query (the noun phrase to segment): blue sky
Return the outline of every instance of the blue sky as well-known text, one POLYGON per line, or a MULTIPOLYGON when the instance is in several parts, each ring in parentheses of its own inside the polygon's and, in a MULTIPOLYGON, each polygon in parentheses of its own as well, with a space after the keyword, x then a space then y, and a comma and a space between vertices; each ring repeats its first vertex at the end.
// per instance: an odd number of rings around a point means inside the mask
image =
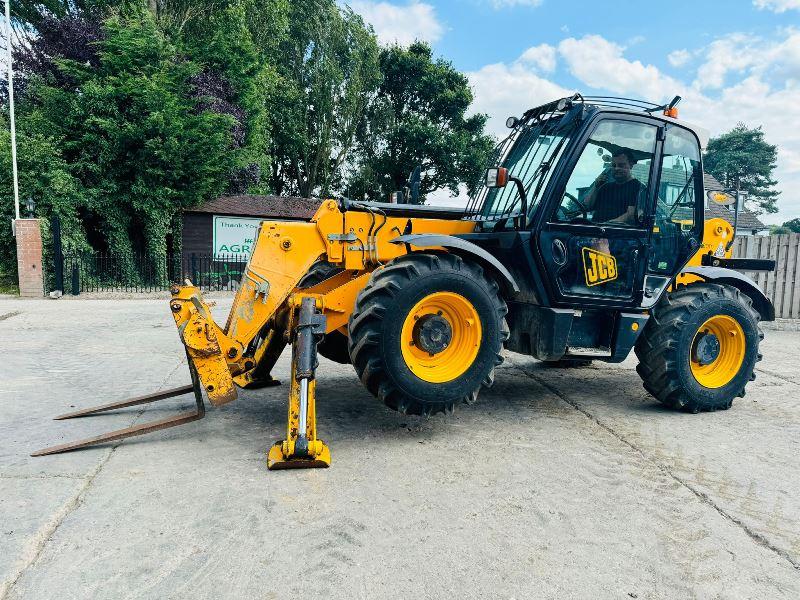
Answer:
POLYGON ((636 59, 664 68, 668 73, 681 73, 667 62, 667 55, 678 47, 694 50, 704 47, 716 37, 732 32, 745 30, 755 35, 772 36, 776 29, 794 23, 800 26, 800 16, 796 13, 760 10, 749 0, 719 2, 676 0, 665 2, 627 1, 570 2, 545 0, 539 3, 505 3, 479 0, 441 1, 429 0, 444 28, 442 37, 434 45, 437 51, 446 56, 461 70, 475 70, 488 63, 513 59, 520 55, 529 47, 543 43, 556 44, 564 38, 596 34, 635 50, 636 59))
POLYGON ((779 145, 778 181, 781 193, 779 214, 763 218, 772 223, 800 216, 800 0, 738 0, 719 2, 672 0, 667 2, 526 0, 352 0, 347 3, 373 25, 381 41, 405 44, 416 38, 429 40, 438 55, 445 57, 470 77, 475 97, 475 109, 491 115, 490 131, 501 134, 503 121, 510 114, 518 114, 530 106, 573 91, 638 97, 659 102, 678 94, 684 96, 680 116, 708 129, 713 136, 728 130, 741 121, 751 126, 763 125, 768 141, 779 145))

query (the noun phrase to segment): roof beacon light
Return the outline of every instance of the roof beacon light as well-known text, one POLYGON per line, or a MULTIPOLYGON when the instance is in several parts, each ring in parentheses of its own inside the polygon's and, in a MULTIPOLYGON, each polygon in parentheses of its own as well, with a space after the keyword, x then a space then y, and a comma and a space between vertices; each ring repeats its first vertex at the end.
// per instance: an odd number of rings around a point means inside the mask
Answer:
POLYGON ((677 107, 682 98, 679 96, 675 96, 671 102, 666 106, 663 113, 665 116, 677 119, 679 114, 677 107))

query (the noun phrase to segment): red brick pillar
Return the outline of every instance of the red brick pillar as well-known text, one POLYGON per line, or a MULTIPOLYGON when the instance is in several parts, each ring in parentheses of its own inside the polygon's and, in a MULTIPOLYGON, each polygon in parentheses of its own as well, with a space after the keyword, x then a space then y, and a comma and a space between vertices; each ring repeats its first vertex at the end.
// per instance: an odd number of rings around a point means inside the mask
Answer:
POLYGON ((39 219, 19 219, 14 222, 16 235, 17 259, 20 297, 43 297, 44 291, 42 265, 42 242, 39 219))

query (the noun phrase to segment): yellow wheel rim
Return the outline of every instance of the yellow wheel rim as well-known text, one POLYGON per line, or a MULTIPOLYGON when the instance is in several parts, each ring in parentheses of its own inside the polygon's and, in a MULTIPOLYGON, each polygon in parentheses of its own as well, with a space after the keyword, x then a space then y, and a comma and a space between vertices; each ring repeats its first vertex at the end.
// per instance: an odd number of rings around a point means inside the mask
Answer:
POLYGON ((709 388, 720 388, 731 382, 741 369, 745 355, 746 343, 743 329, 737 320, 727 315, 717 315, 707 320, 698 330, 693 340, 690 355, 692 374, 700 385, 709 388), (713 351, 703 361, 698 350, 701 343, 711 346, 713 351))
POLYGON ((425 297, 414 306, 404 320, 401 333, 401 348, 403 357, 407 366, 416 376, 425 381, 433 383, 443 383, 451 381, 464 374, 473 363, 479 351, 482 335, 480 318, 474 306, 463 296, 449 292, 438 292, 425 297), (433 335, 434 340, 421 328, 435 325, 433 335))

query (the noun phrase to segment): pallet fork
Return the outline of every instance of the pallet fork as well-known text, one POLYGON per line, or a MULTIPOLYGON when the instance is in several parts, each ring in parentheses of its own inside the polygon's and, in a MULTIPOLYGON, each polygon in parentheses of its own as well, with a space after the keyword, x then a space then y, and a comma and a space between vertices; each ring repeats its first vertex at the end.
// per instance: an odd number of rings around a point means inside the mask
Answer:
POLYGON ((205 416, 205 407, 196 371, 189 360, 192 384, 112 403, 97 406, 57 416, 53 420, 63 420, 88 416, 111 411, 122 408, 152 403, 157 401, 187 394, 193 392, 195 397, 196 409, 173 416, 113 431, 97 436, 54 446, 34 452, 31 456, 41 456, 62 453, 88 447, 121 440, 181 425, 201 419, 205 416))

